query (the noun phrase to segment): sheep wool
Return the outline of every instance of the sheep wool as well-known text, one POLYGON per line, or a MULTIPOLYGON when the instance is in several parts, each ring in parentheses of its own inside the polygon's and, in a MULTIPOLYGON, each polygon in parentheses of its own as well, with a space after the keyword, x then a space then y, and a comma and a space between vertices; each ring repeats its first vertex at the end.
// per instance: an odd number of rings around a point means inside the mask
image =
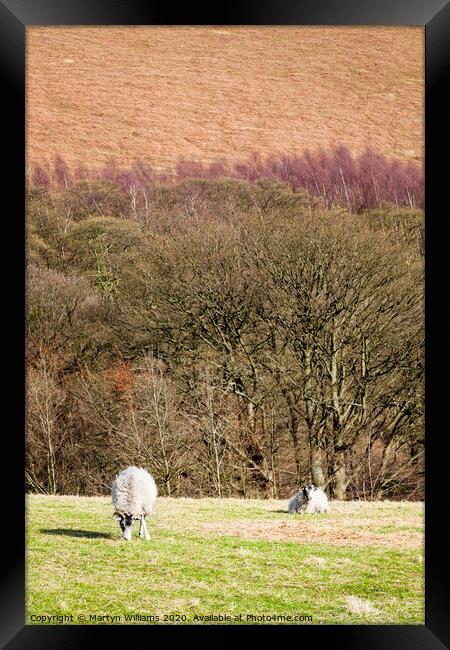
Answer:
POLYGON ((311 485, 307 485, 300 489, 299 492, 290 499, 288 505, 288 510, 290 514, 299 513, 321 513, 328 512, 329 508, 328 498, 322 488, 311 485))
POLYGON ((157 487, 153 478, 145 469, 131 466, 120 472, 113 481, 111 491, 112 501, 115 511, 115 515, 119 520, 124 538, 129 541, 131 538, 131 530, 134 520, 140 519, 141 525, 139 535, 141 537, 145 534, 146 539, 150 539, 145 522, 145 517, 153 512, 153 508, 157 497, 157 487))

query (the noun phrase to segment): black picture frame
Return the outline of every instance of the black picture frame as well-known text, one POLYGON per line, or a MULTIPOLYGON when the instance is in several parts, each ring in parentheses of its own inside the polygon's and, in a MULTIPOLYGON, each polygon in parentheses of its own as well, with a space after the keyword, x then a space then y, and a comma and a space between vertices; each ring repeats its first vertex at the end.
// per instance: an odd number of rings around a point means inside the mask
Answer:
POLYGON ((75 648, 104 641, 115 647, 127 643, 137 635, 148 643, 152 635, 166 635, 165 641, 174 634, 182 634, 183 643, 193 642, 198 635, 210 642, 229 642, 238 634, 245 644, 263 634, 268 642, 293 633, 297 644, 330 644, 333 648, 435 650, 450 646, 449 560, 448 493, 445 469, 450 453, 449 436, 445 429, 450 358, 447 340, 450 327, 447 294, 450 277, 449 220, 445 211, 448 179, 448 150, 445 119, 450 111, 447 96, 450 62, 450 5, 444 0, 300 0, 282 3, 271 0, 256 2, 231 2, 207 8, 188 3, 179 8, 163 3, 140 0, 71 0, 0 0, 0 57, 3 85, 3 132, 10 140, 3 177, 4 198, 10 198, 10 209, 3 214, 3 254, 7 250, 13 253, 3 271, 5 342, 4 351, 11 356, 3 367, 5 382, 4 415, 11 414, 11 424, 3 428, 2 499, 2 526, 4 532, 0 589, 0 645, 9 649, 44 648, 75 648), (426 225, 426 480, 425 625, 335 625, 291 627, 273 626, 188 626, 97 626, 24 626, 25 589, 24 442, 24 275, 25 60, 24 38, 26 26, 35 25, 73 25, 220 25, 419 25, 425 28, 426 56, 425 131, 426 225))

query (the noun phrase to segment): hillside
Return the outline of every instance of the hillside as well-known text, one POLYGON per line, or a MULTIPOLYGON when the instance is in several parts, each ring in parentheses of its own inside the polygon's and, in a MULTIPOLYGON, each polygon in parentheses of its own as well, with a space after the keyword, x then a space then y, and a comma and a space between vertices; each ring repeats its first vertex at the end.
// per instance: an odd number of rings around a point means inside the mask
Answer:
POLYGON ((255 149, 262 153, 290 153, 343 143, 358 154, 367 144, 387 155, 419 161, 423 158, 423 28, 357 27, 222 27, 27 27, 27 153, 29 162, 46 159, 58 152, 71 164, 79 160, 96 165, 114 156, 123 164, 141 156, 158 169, 172 168, 180 156, 208 162, 223 156, 240 160, 255 149))

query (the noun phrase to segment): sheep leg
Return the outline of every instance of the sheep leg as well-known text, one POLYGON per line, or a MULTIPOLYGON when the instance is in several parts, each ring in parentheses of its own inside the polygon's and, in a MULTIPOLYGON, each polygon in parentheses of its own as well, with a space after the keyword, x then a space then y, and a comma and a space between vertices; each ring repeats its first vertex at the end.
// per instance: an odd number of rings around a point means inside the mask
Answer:
POLYGON ((147 516, 145 515, 144 514, 142 520, 144 532, 145 534, 145 538, 146 540, 150 540, 150 536, 147 527, 145 517, 147 516))
POLYGON ((141 537, 145 536, 143 534, 144 525, 143 527, 144 519, 144 515, 141 515, 140 520, 139 537, 143 538, 141 537))

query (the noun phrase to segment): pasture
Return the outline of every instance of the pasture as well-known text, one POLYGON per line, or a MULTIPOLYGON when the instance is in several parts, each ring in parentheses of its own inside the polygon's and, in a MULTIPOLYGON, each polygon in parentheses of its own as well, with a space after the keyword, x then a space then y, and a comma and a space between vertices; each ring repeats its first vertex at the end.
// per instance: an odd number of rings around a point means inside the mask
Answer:
POLYGON ((156 513, 149 521, 150 542, 137 538, 138 526, 134 526, 132 542, 122 540, 108 497, 47 496, 29 495, 27 499, 27 623, 186 623, 266 623, 337 624, 344 623, 419 624, 424 622, 423 529, 423 504, 407 502, 333 502, 331 512, 323 515, 287 515, 287 501, 269 500, 158 498, 156 513), (220 621, 208 618, 219 615, 230 617, 220 621))

